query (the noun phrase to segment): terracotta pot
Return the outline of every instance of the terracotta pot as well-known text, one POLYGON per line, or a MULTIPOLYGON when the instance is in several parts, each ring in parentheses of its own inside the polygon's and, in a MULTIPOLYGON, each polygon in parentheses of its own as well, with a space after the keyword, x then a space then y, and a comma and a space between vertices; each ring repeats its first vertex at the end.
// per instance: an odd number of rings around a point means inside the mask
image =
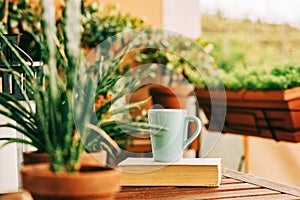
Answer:
MULTIPOLYGON (((82 165, 104 166, 105 166, 107 157, 107 152, 105 151, 98 151, 100 152, 84 153, 81 156, 81 161, 82 165)), ((23 164, 26 165, 31 164, 44 163, 49 162, 49 157, 47 153, 39 153, 35 151, 32 151, 28 152, 24 152, 23 155, 23 164)))
POLYGON ((119 172, 113 169, 105 168, 97 166, 82 166, 81 171, 73 174, 67 173, 60 173, 56 174, 51 171, 48 163, 41 163, 39 164, 25 165, 21 170, 23 188, 31 193, 35 200, 85 200, 110 199, 114 199, 114 195, 120 190, 119 182, 120 174, 119 172))
POLYGON ((35 151, 31 151, 27 152, 23 152, 23 164, 26 165, 31 164, 42 163, 49 162, 49 158, 48 154, 44 153, 39 153, 35 151))
MULTIPOLYGON (((300 142, 300 87, 280 91, 249 91, 245 90, 239 91, 226 91, 225 94, 220 91, 195 90, 195 92, 199 105, 205 112, 210 121, 212 114, 211 101, 213 98, 214 108, 216 108, 216 112, 226 112, 225 123, 223 127, 223 132, 227 132, 268 138, 273 138, 278 141, 280 140, 292 142, 300 142), (219 105, 224 107, 225 104, 226 111, 218 110, 219 105)), ((210 126, 210 130, 214 131, 214 125, 210 126)), ((216 128, 219 128, 216 122, 216 128)))
POLYGON ((191 91, 186 88, 179 88, 181 87, 174 88, 170 88, 160 85, 155 85, 150 88, 150 94, 152 97, 152 101, 153 105, 160 106, 164 108, 173 108, 175 109, 186 108, 188 98, 191 91))

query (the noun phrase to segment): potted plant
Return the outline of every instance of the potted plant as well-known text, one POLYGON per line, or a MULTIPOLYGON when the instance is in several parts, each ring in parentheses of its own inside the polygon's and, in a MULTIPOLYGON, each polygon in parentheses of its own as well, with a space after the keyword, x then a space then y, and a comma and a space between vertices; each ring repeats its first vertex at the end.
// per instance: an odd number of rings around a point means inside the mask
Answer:
MULTIPOLYGON (((113 169, 86 165, 80 162, 80 156, 85 149, 83 143, 90 132, 90 128, 97 131, 112 148, 118 151, 118 147, 112 139, 102 130, 94 125, 89 125, 92 112, 95 108, 95 94, 101 94, 100 89, 111 86, 104 82, 111 80, 112 74, 105 79, 101 79, 104 85, 98 83, 94 84, 93 74, 96 68, 79 68, 82 64, 83 55, 80 51, 80 13, 81 5, 80 1, 66 1, 64 24, 58 32, 62 33, 63 39, 56 36, 55 15, 52 1, 43 1, 43 31, 46 45, 42 46, 47 53, 44 59, 44 68, 45 88, 35 77, 32 70, 20 56, 4 35, 0 33, 1 38, 19 59, 21 67, 25 76, 21 76, 10 65, 4 57, 3 61, 21 90, 25 100, 25 106, 8 94, 0 93, 0 100, 4 108, 0 111, 2 115, 6 116, 16 121, 16 124, 5 124, 0 126, 13 128, 29 137, 30 139, 6 138, 8 144, 14 142, 19 142, 34 145, 39 150, 44 150, 50 157, 50 163, 24 166, 21 172, 24 189, 29 190, 35 198, 60 199, 80 198, 97 199, 109 198, 120 189, 118 184, 119 173, 113 169), (21 82, 25 86, 26 91, 21 86, 21 82), (29 99, 35 103, 33 107, 29 99)), ((96 108, 100 116, 108 113, 110 103, 96 108)), ((115 95, 119 98, 125 94, 120 93, 115 95)), ((119 65, 119 60, 114 63, 119 65)), ((136 104, 128 107, 140 105, 136 104)))
MULTIPOLYGON (((80 46, 85 49, 89 49, 89 51, 108 37, 110 37, 127 28, 143 27, 143 22, 141 19, 135 18, 127 14, 123 14, 118 11, 115 6, 111 5, 107 7, 97 2, 92 3, 82 2, 83 9, 83 13, 81 13, 81 24, 84 29, 81 37, 80 46), (108 29, 104 24, 110 24, 108 29), (92 37, 91 36, 94 31, 96 35, 92 37)), ((7 9, 4 13, 6 14, 8 19, 6 31, 11 31, 22 32, 22 39, 25 33, 32 35, 36 44, 33 49, 40 49, 44 47, 40 39, 40 34, 38 30, 39 24, 41 24, 39 15, 40 15, 41 10, 36 2, 32 2, 30 5, 23 1, 17 2, 9 2, 7 9)), ((29 143, 37 149, 36 153, 26 152, 24 154, 23 160, 25 164, 34 162, 47 161, 49 156, 44 154, 45 150, 44 146, 39 145, 33 142, 32 138, 29 143)), ((122 147, 128 143, 129 136, 118 128, 116 122, 108 124, 106 119, 104 128, 114 140, 119 142, 122 147)), ((63 10, 64 5, 62 1, 58 1, 55 5, 57 10, 55 18, 58 29, 58 40, 62 41, 61 35, 64 35, 61 28, 63 23, 62 8, 63 10)), ((62 42, 56 44, 60 53, 58 61, 63 63, 65 59, 63 54, 65 54, 62 42)), ((138 127, 137 124, 130 121, 130 130, 137 132, 147 130, 138 127)), ((97 141, 93 139, 93 143, 89 143, 89 151, 97 151, 95 150, 104 147, 99 147, 99 143, 91 147, 97 141)), ((109 93, 110 96, 113 88, 111 84, 110 91, 106 90, 99 90, 99 96, 105 97, 109 93)), ((131 105, 126 105, 126 109, 130 109, 142 105, 146 101, 142 101, 131 105)), ((116 66, 113 72, 115 80, 114 83, 120 79, 120 74, 116 69, 120 66, 116 66)), ((91 157, 85 153, 82 160, 87 161, 91 157)), ((106 109, 105 112, 110 112, 108 104, 111 104, 111 101, 107 101, 106 109)), ((120 65, 127 66, 126 62, 122 61, 120 65)), ((32 55, 31 49, 29 52, 30 56, 34 56, 36 60, 36 55, 32 55)), ((38 58, 42 57, 40 50, 38 58)), ((98 121, 104 121, 99 116, 98 121)), ((115 51, 122 51, 122 48, 115 51)), ((140 77, 136 77, 136 82, 140 77)), ((120 98, 121 94, 116 97, 120 98)), ((24 40, 20 40, 21 44, 24 40)), ((113 102, 117 101, 113 98, 113 102)), ((125 91, 130 92, 129 90, 123 90, 125 91)), ((24 46, 28 47, 28 45, 23 45, 24 46)), ((59 65, 65 65, 64 63, 59 65)), ((105 158, 100 160, 106 160, 105 158)), ((133 92, 134 87, 132 89, 133 92)))
MULTIPOLYGON (((35 39, 36 43, 40 45, 34 45, 38 49, 43 49, 44 55, 46 55, 45 50, 47 46, 43 44, 40 38, 40 33, 38 34, 34 33, 34 31, 29 29, 26 24, 33 20, 34 22, 39 23, 41 19, 38 17, 31 18, 34 14, 32 6, 28 4, 24 1, 16 2, 7 2, 8 6, 6 12, 9 22, 6 23, 10 26, 8 28, 10 31, 14 31, 14 28, 24 28, 23 26, 27 27, 25 31, 30 32, 35 39), (17 26, 13 28, 12 24, 17 24, 17 26), (20 23, 20 16, 24 17, 23 18, 20 23)), ((49 161, 49 155, 45 153, 46 151, 46 147, 47 146, 43 145, 44 141, 44 136, 41 135, 39 131, 34 132, 30 128, 29 130, 21 132, 26 136, 25 139, 15 138, 1 138, 1 140, 5 140, 6 142, 3 146, 12 142, 20 142, 31 145, 37 149, 37 151, 31 152, 24 152, 24 164, 28 164, 32 163, 49 161)), ((8 92, 8 90, 12 90, 14 96, 21 100, 32 100, 33 95, 24 96, 24 94, 19 94, 21 92, 21 87, 18 87, 18 80, 12 79, 12 83, 7 90, 5 87, 3 92, 8 92), (14 94, 17 92, 18 90, 18 94, 14 94)), ((9 67, 13 65, 15 71, 19 72, 21 76, 26 76, 31 77, 25 73, 27 71, 18 66, 18 63, 25 63, 25 61, 21 59, 20 54, 17 59, 12 50, 10 50, 9 56, 13 56, 14 60, 12 63, 9 57, 5 57, 8 61, 9 67)), ((62 54, 64 54, 66 50, 62 42, 58 42, 56 47, 60 50, 59 58, 57 62, 58 68, 59 70, 63 65, 67 65, 66 58, 62 59, 62 54)), ((24 37, 18 37, 18 33, 8 37, 7 34, 6 37, 13 46, 17 47, 18 40, 24 37), (13 40, 9 37, 14 37, 13 40)), ((38 68, 42 68, 42 66, 33 69, 29 72, 35 75, 38 79, 36 84, 40 82, 42 78, 39 73, 40 73, 41 69, 35 69, 38 68), (39 71, 37 74, 36 70, 39 71)), ((7 47, 9 45, 4 42, 4 36, 2 35, 1 41, 2 47, 7 47)), ((7 98, 3 95, 1 99, 3 105, 7 104, 7 98)), ((83 159, 87 161, 93 158, 84 153, 83 159)), ((56 15, 56 24, 63 24, 58 19, 56 15)), ((59 34, 64 35, 62 28, 58 30, 59 34)), ((11 126, 15 126, 12 124, 5 124, 0 127, 11 126)), ((7 50, 2 48, 2 50, 6 52, 7 50)), ((41 52, 39 52, 39 57, 41 57, 41 52)), ((61 74, 63 70, 57 73, 61 74)), ((4 111, 3 115, 8 113, 4 111)), ((34 30, 38 29, 35 26, 34 30)), ((17 51, 19 52, 20 48, 18 48, 17 51)), ((9 68, 4 70, 9 71, 9 68)), ((60 38, 61 41, 64 38, 60 38)), ((31 93, 35 93, 33 90, 31 93)), ((20 30, 15 31, 19 32, 20 30)), ((22 109, 26 109, 25 107, 22 109)), ((17 116, 11 117, 13 118, 17 116)))
MULTIPOLYGON (((217 86, 208 91, 205 87, 198 87, 195 92, 199 103, 202 107, 207 115, 211 118, 212 108, 211 98, 215 99, 215 106, 221 105, 226 106, 226 116, 223 131, 234 133, 275 139, 277 141, 282 140, 292 142, 298 142, 300 138, 299 130, 300 126, 299 122, 300 112, 298 105, 300 101, 299 91, 300 91, 298 78, 299 76, 299 67, 289 65, 287 66, 275 66, 270 71, 258 70, 248 71, 244 69, 243 72, 238 69, 230 73, 220 73, 221 80, 224 84, 226 90, 220 91, 217 86)), ((215 128, 211 127, 213 131, 215 128)))

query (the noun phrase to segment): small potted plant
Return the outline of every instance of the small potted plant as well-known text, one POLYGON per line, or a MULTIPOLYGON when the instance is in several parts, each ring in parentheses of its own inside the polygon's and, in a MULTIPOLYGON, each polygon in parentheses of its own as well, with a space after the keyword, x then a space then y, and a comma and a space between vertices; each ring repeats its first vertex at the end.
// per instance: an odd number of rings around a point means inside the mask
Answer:
MULTIPOLYGON (((0 127, 10 127, 24 134, 29 139, 11 138, 0 138, 7 141, 6 145, 13 142, 19 142, 35 146, 38 150, 46 152, 50 159, 49 163, 45 163, 25 166, 21 170, 24 189, 29 190, 35 198, 60 199, 81 198, 96 199, 111 198, 120 188, 118 184, 119 172, 111 168, 87 165, 80 162, 80 158, 85 149, 84 143, 91 132, 91 129, 101 136, 103 142, 116 152, 120 151, 119 147, 105 131, 105 127, 116 127, 112 123, 123 122, 114 120, 106 121, 101 118, 110 114, 110 108, 112 104, 126 94, 129 90, 123 90, 101 106, 97 106, 97 95, 104 95, 108 97, 107 88, 113 86, 120 76, 111 71, 105 73, 109 76, 95 83, 93 76, 97 70, 96 66, 82 68, 84 57, 80 49, 81 31, 80 33, 81 4, 79 0, 66 2, 62 27, 56 30, 54 8, 53 1, 42 1, 43 9, 43 29, 44 39, 43 51, 48 52, 43 60, 43 76, 46 85, 40 84, 40 80, 35 77, 32 70, 2 33, 0 33, 1 38, 18 58, 24 76, 20 76, 4 57, 3 61, 19 87, 25 100, 25 106, 12 96, 5 93, 0 93, 0 100, 3 107, 1 114, 16 121, 16 124, 5 124, 0 127), (94 110, 98 115, 97 121, 93 126, 91 117, 94 110), (97 123, 101 123, 100 128, 97 123)), ((115 70, 123 56, 120 56, 109 69, 115 70)), ((144 102, 127 105, 126 109, 138 106, 144 102)), ((132 129, 139 127, 145 129, 144 124, 133 124, 132 129)), ((122 123, 123 127, 132 127, 127 123, 122 123)), ((116 109, 111 113, 117 113, 116 109)), ((117 111, 122 112, 122 108, 117 111)))

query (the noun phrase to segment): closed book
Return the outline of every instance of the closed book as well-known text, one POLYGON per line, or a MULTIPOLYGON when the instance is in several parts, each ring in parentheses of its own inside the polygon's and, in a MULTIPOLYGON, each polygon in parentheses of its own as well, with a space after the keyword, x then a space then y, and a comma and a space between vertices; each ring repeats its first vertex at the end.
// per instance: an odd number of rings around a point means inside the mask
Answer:
POLYGON ((192 186, 215 187, 219 186, 221 181, 221 158, 184 158, 177 161, 168 163, 164 162, 158 162, 151 158, 127 158, 118 164, 119 169, 122 173, 121 174, 120 184, 123 186, 192 186))

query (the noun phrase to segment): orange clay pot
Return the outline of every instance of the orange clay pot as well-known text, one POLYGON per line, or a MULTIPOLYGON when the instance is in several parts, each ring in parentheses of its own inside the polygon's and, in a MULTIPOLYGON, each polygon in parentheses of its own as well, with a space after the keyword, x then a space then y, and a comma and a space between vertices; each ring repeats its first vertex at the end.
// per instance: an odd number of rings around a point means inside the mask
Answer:
MULTIPOLYGON (((278 141, 300 142, 300 87, 293 88, 280 91, 251 91, 247 90, 233 91, 225 91, 225 95, 222 91, 215 90, 207 91, 209 90, 197 89, 195 91, 199 106, 203 109, 209 120, 212 118, 212 99, 214 103, 215 113, 222 113, 226 112, 225 122, 222 131, 232 133, 267 138, 272 138, 278 141), (222 109, 226 106, 226 110, 222 109)), ((216 122, 209 125, 209 130, 213 131, 217 130, 221 127, 216 122)), ((215 114, 215 120, 218 121, 218 117, 223 115, 215 114)))
POLYGON ((40 164, 25 165, 21 170, 23 189, 29 191, 35 200, 95 200, 102 199, 106 200, 110 199, 114 199, 114 195, 120 190, 119 182, 120 174, 119 172, 113 169, 96 166, 82 166, 80 172, 74 173, 60 173, 56 174, 51 171, 48 163, 38 163, 40 164))

